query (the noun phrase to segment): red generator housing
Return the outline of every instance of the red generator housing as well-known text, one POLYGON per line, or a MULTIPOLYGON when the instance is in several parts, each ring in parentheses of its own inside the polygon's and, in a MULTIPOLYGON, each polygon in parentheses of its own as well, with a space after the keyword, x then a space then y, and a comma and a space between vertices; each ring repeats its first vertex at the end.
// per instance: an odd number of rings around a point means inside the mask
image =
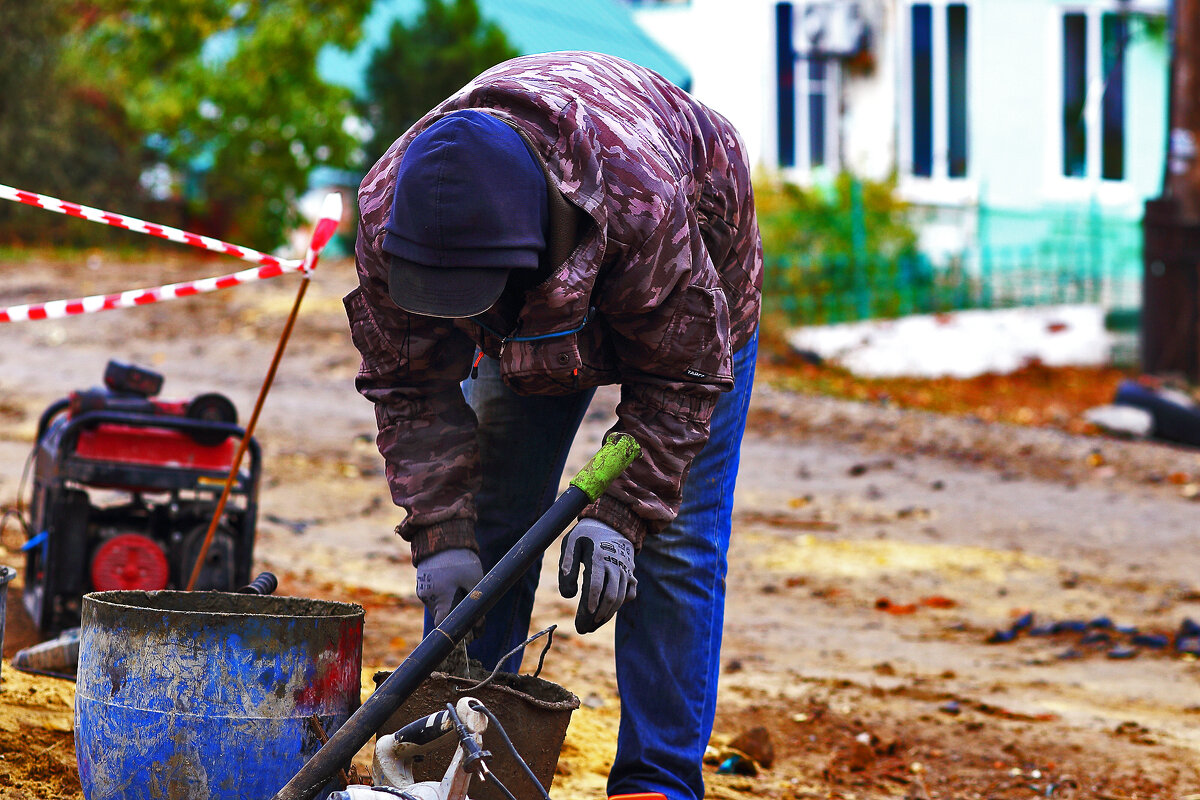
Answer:
MULTIPOLYGON (((159 374, 117 362, 108 362, 103 388, 80 391, 52 404, 39 419, 34 450, 29 534, 25 546, 24 604, 36 626, 47 636, 79 625, 82 596, 92 591, 186 589, 245 431, 237 425, 234 404, 221 394, 204 394, 187 401, 154 400, 163 380, 159 374)), ((231 591, 250 582, 262 457, 257 442, 251 438, 194 587, 198 590, 231 591)))

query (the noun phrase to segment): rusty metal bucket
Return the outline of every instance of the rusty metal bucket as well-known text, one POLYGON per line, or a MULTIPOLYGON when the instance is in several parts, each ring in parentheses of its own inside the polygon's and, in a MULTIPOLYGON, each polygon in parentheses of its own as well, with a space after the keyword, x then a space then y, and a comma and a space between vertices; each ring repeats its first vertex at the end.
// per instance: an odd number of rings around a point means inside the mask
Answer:
MULTIPOLYGON (((579 698, 563 687, 534 675, 521 675, 498 672, 489 681, 487 671, 476 669, 478 662, 474 662, 470 679, 435 671, 377 731, 377 736, 386 735, 421 717, 444 708, 467 694, 477 698, 497 717, 523 759, 546 790, 550 789, 572 712, 580 706, 579 698)), ((494 755, 489 767, 498 780, 518 797, 536 796, 527 776, 514 759, 497 731, 490 727, 483 735, 483 746, 494 755)), ((416 781, 441 780, 455 749, 449 744, 414 765, 413 772, 416 781)), ((473 783, 470 793, 472 800, 508 800, 493 781, 473 783)), ((373 678, 377 688, 391 672, 377 672, 373 678)))

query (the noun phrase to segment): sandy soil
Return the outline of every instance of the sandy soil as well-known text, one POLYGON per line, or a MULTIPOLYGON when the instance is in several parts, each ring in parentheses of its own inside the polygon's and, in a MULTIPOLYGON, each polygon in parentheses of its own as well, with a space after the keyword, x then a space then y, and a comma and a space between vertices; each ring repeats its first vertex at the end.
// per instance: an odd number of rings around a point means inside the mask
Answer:
MULTIPOLYGON (((752 422, 743 451, 730 569, 724 664, 708 785, 710 797, 825 798, 1200 798, 1200 665, 1192 654, 1129 644, 1136 632, 1173 635, 1200 611, 1195 530, 1200 461, 1196 451, 947 417, 784 392, 764 379, 756 389, 752 422), (755 775, 719 773, 731 740, 761 726, 755 775), (1107 641, 1059 628, 1108 617, 1107 641)), ((349 342, 339 299, 354 283, 350 262, 322 264, 258 425, 266 463, 255 566, 278 572, 283 594, 357 601, 366 609, 365 673, 394 667, 417 643, 421 617, 405 546, 390 532, 399 516, 386 496, 370 405, 351 388, 358 357, 349 342)), ((286 278, 209 296, 81 318, 8 325, 0 353, 0 504, 13 505, 40 411, 74 389, 98 385, 108 358, 142 363, 166 374, 166 398, 221 390, 248 416, 298 283, 286 278)), ((548 584, 533 615, 535 629, 559 625, 542 676, 567 687, 584 701, 574 714, 552 794, 558 800, 601 797, 619 712, 611 664, 611 632, 574 636, 571 607, 548 584)), ((73 683, 22 674, 5 663, 0 674, 0 798, 80 798, 71 733, 73 683)), ((98 254, 85 260, 0 263, 0 305, 117 290, 230 271, 230 262, 173 257, 139 263, 113 262, 98 254)), ((600 394, 572 455, 571 471, 595 450, 611 415, 612 392, 600 394)), ((5 656, 37 639, 19 605, 19 577, 9 595, 5 656)), ((0 562, 19 566, 21 538, 10 525, 0 546, 0 562)))

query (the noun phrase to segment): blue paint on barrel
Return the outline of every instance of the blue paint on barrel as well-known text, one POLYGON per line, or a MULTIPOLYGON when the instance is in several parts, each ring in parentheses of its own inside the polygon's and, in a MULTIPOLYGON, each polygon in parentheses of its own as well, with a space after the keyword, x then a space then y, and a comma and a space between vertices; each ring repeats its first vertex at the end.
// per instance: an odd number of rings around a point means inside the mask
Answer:
MULTIPOLYGON (((295 598, 216 592, 154 592, 110 591, 84 596, 75 710, 75 742, 81 783, 87 800, 267 800, 283 787, 321 745, 308 720, 315 713, 330 736, 360 706, 363 611, 358 605, 295 598)), ((325 798, 336 786, 331 782, 316 795, 325 798)))

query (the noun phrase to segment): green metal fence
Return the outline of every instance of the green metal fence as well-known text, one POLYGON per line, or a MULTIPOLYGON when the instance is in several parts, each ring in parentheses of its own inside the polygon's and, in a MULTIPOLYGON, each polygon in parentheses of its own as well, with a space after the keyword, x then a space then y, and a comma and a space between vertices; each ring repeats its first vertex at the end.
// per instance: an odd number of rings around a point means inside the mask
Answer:
POLYGON ((918 253, 891 259, 869 256, 811 259, 801 253, 767 254, 763 299, 767 310, 782 313, 792 324, 824 324, 959 310, 1081 303, 1102 305, 1114 322, 1135 326, 1141 295, 1141 236, 1139 223, 1102 217, 1096 213, 1020 213, 980 210, 978 219, 979 247, 938 261, 918 253), (1033 244, 1009 243, 1022 239, 1033 244))

